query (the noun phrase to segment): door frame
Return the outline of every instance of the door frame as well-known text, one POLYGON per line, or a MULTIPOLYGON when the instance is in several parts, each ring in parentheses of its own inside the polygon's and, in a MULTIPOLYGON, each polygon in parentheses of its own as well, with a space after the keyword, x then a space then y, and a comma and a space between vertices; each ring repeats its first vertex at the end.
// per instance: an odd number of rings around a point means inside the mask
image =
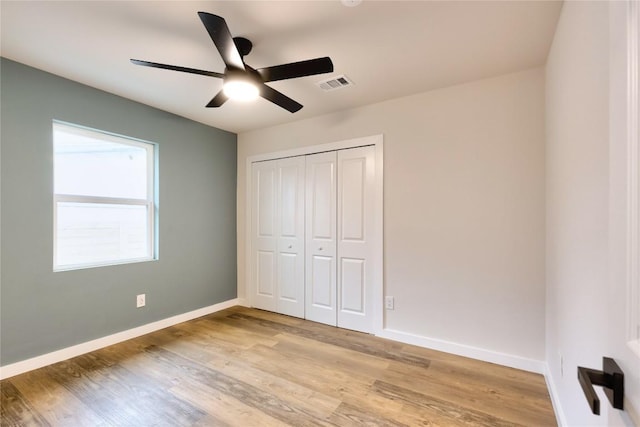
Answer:
POLYGON ((608 311, 607 340, 603 348, 608 353, 601 356, 613 357, 625 372, 624 411, 610 410, 607 404, 605 422, 612 425, 634 423, 640 427, 640 331, 638 327, 640 320, 640 94, 639 86, 640 48, 640 3, 636 0, 609 2, 609 160, 609 257, 608 261, 609 279, 607 285, 609 295, 604 308, 608 311))
POLYGON ((383 134, 369 136, 316 145, 300 147, 250 156, 246 159, 245 220, 245 234, 246 238, 245 253, 245 287, 248 306, 253 306, 254 284, 251 279, 253 266, 251 260, 253 239, 252 234, 252 163, 289 157, 300 156, 367 146, 374 146, 375 158, 374 206, 373 243, 374 247, 372 289, 373 297, 372 334, 379 335, 383 329, 384 274, 383 238, 384 240, 383 223, 383 134))
POLYGON ((640 117, 640 95, 638 74, 640 70, 640 43, 638 39, 640 35, 640 6, 639 2, 628 1, 627 6, 627 80, 627 183, 628 187, 627 196, 627 223, 628 227, 627 254, 628 263, 627 282, 628 293, 627 306, 627 333, 628 345, 640 359, 640 117))
MULTIPOLYGON (((624 14, 626 19, 626 85, 622 85, 626 91, 626 97, 613 95, 610 101, 610 107, 621 116, 626 112, 626 117, 616 117, 621 124, 626 118, 626 128, 619 134, 621 143, 626 139, 626 183, 621 183, 621 189, 626 184, 626 272, 620 272, 622 276, 626 275, 627 306, 626 310, 627 324, 626 339, 627 351, 615 349, 620 352, 623 364, 636 369, 628 369, 625 381, 628 385, 625 390, 624 407, 633 423, 640 426, 640 375, 640 371, 637 367, 640 362, 640 86, 640 1, 627 0, 624 14)), ((612 29, 611 44, 623 38, 616 38, 616 29, 612 29)), ((611 253, 611 257, 621 256, 623 251, 618 252, 614 246, 611 253)), ((617 70, 614 63, 610 61, 610 75, 617 70)), ((615 5, 610 5, 610 14, 615 15, 615 5)), ((616 307, 615 303, 610 307, 616 307)))

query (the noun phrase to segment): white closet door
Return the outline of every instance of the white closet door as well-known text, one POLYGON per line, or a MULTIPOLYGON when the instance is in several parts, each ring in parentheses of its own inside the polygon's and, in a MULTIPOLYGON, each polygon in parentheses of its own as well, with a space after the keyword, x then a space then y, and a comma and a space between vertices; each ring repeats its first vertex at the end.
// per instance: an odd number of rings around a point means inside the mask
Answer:
POLYGON ((304 317, 304 211, 305 159, 301 156, 291 158, 253 163, 252 168, 252 219, 253 307, 298 317, 304 317))
POLYGON ((277 284, 276 288, 277 304, 277 312, 292 316, 304 318, 305 305, 304 269, 305 265, 304 253, 305 213, 304 215, 305 160, 303 156, 278 160, 277 167, 277 207, 276 211, 277 219, 277 284))
POLYGON ((338 256, 337 269, 338 276, 337 281, 338 297, 337 326, 364 332, 371 332, 373 328, 372 321, 373 312, 372 277, 373 272, 372 263, 374 246, 372 241, 373 231, 375 168, 375 150, 373 146, 338 151, 338 169, 337 220, 338 228, 337 251, 338 256))
POLYGON ((253 307, 273 311, 277 311, 276 285, 277 281, 277 193, 277 161, 267 161, 252 164, 252 257, 251 262, 253 263, 251 283, 253 284, 253 307))
POLYGON ((329 152, 306 156, 306 256, 306 278, 305 282, 306 290, 306 306, 305 315, 306 319, 336 326, 337 318, 336 281, 336 152, 329 152))

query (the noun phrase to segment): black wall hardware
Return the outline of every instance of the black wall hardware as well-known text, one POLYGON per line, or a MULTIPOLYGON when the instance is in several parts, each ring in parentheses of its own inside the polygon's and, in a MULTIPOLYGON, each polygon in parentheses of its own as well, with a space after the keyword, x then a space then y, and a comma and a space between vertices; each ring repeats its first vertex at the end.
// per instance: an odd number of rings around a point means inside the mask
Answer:
POLYGON ((593 414, 600 415, 600 401, 593 387, 594 385, 603 386, 606 395, 614 408, 623 410, 624 388, 624 374, 616 362, 611 358, 603 357, 603 370, 599 371, 582 367, 578 367, 578 378, 585 395, 591 408, 593 414))

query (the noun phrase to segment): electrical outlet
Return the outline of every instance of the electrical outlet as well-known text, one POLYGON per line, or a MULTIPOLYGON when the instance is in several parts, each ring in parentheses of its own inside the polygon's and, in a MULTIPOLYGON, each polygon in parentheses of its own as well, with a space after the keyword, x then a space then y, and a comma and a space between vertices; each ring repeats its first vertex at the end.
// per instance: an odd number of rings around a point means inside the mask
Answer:
POLYGON ((388 310, 394 310, 394 297, 392 296, 386 296, 385 299, 385 308, 388 310))
POLYGON ((136 307, 139 308, 144 307, 146 304, 146 294, 138 294, 136 300, 136 307))

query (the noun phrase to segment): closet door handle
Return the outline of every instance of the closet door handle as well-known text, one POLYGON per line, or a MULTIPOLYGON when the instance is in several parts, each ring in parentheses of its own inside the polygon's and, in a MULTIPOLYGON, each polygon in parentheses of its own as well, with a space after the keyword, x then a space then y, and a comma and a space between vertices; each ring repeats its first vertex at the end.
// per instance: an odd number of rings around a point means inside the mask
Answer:
POLYGON ((324 249, 321 247, 320 246, 318 250, 321 251, 324 249))

